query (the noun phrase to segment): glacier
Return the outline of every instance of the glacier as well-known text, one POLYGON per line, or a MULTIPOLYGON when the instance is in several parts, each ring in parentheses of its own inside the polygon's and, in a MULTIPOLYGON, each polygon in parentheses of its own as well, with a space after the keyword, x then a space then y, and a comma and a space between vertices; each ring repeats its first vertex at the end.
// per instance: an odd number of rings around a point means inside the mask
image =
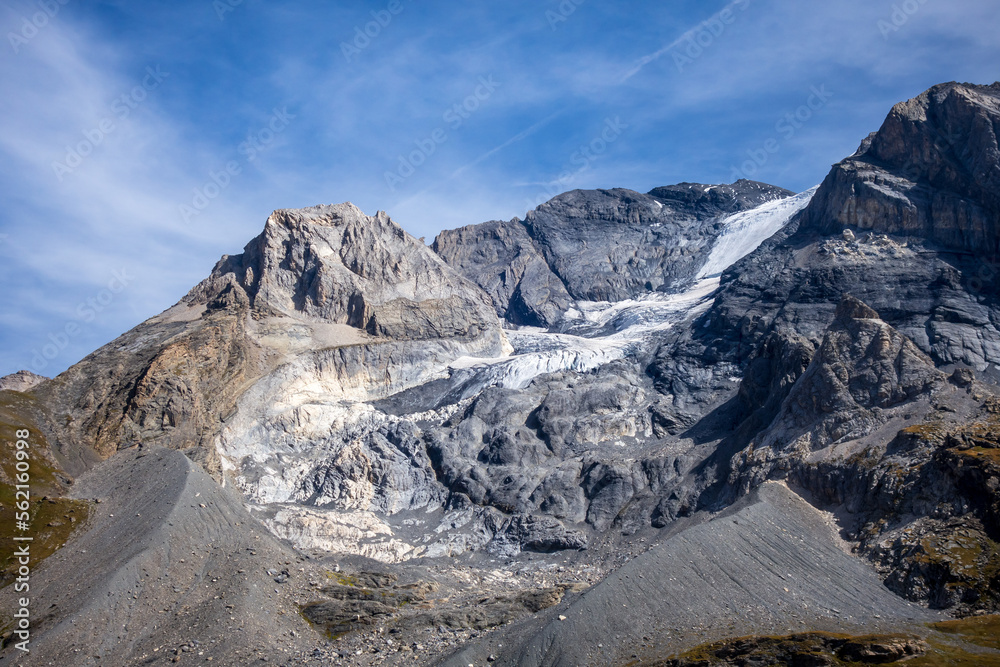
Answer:
POLYGON ((674 293, 648 292, 640 297, 616 302, 576 301, 554 330, 509 326, 504 333, 509 344, 504 355, 484 358, 458 349, 437 351, 421 369, 397 370, 380 395, 360 390, 353 378, 339 376, 335 368, 311 355, 299 356, 259 383, 244 396, 252 404, 271 406, 266 415, 241 409, 216 441, 222 464, 248 502, 276 534, 305 549, 318 548, 331 552, 360 553, 385 562, 398 562, 431 554, 455 554, 482 547, 488 540, 480 517, 467 526, 443 510, 446 493, 437 483, 429 461, 416 468, 396 446, 385 441, 384 433, 422 421, 442 423, 490 387, 521 390, 543 375, 564 372, 587 372, 653 347, 664 332, 706 310, 712 303, 724 270, 747 255, 784 226, 809 203, 817 188, 724 218, 708 258, 686 288, 674 293), (440 405, 420 405, 393 415, 379 408, 380 399, 433 383, 441 383, 440 405), (373 477, 386 474, 395 495, 390 499, 373 477), (424 513, 426 530, 412 530, 412 512, 424 513))

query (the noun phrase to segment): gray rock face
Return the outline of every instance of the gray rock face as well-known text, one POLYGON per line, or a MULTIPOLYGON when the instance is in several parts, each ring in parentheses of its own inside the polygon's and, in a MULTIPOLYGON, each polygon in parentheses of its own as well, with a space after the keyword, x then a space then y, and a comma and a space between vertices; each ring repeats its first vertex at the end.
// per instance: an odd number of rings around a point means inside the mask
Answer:
POLYGON ((277 211, 269 218, 263 234, 249 244, 242 255, 223 258, 213 275, 190 295, 189 300, 206 300, 232 280, 245 291, 254 312, 311 318, 358 328, 373 336, 395 340, 422 340, 442 338, 468 340, 491 334, 497 339, 497 322, 480 292, 450 271, 441 260, 381 212, 371 218, 349 203, 291 211, 277 211))
POLYGON ((556 324, 571 305, 572 299, 561 280, 551 270, 523 223, 515 219, 508 222, 494 221, 443 232, 435 239, 432 248, 450 265, 475 282, 489 295, 499 316, 517 325, 550 327, 556 324))
POLYGON ((787 191, 742 180, 730 188, 734 198, 728 210, 716 203, 726 195, 713 197, 704 192, 713 186, 687 185, 690 195, 680 195, 677 189, 661 189, 645 196, 626 190, 573 191, 555 198, 528 214, 525 223, 554 273, 560 277, 573 298, 590 301, 621 301, 648 291, 678 291, 691 282, 711 248, 719 217, 748 204, 737 200, 736 193, 749 188, 761 202, 792 195, 787 191))
POLYGON ((766 242, 760 251, 742 260, 723 279, 723 285, 702 331, 693 332, 700 350, 711 357, 744 362, 771 332, 784 329, 796 331, 816 345, 820 342, 842 296, 849 293, 879 312, 884 321, 902 332, 939 364, 961 363, 983 370, 1000 359, 1000 332, 995 288, 977 282, 984 266, 975 258, 939 251, 916 240, 867 235, 853 242, 843 241, 839 233, 833 238, 819 237, 800 229, 795 220, 784 232, 785 240, 766 242))
POLYGON ((648 194, 666 205, 685 210, 698 217, 714 217, 753 209, 773 200, 793 196, 793 192, 771 185, 759 182, 742 179, 732 184, 708 185, 688 183, 659 187, 651 190, 648 194))
MULTIPOLYGON (((832 324, 804 370, 793 368, 782 386, 774 387, 781 407, 768 426, 756 436, 750 446, 737 456, 730 485, 747 491, 765 480, 777 469, 790 469, 825 450, 823 457, 833 456, 828 448, 839 443, 858 443, 917 401, 932 397, 947 386, 947 375, 936 369, 932 361, 910 341, 880 319, 875 311, 851 296, 845 296, 838 307, 832 324)), ((769 355, 772 365, 780 369, 783 365, 775 356, 769 355)))
MULTIPOLYGON (((597 377, 581 382, 571 375, 553 376, 525 390, 488 389, 475 399, 463 414, 453 416, 451 420, 429 434, 429 452, 443 482, 450 492, 467 498, 476 505, 490 505, 518 515, 542 514, 571 524, 587 524, 599 531, 606 529, 636 493, 649 487, 648 479, 638 462, 629 462, 615 451, 645 436, 650 429, 649 416, 633 409, 646 401, 639 377, 624 364, 613 364, 603 369, 597 377)), ((587 541, 571 532, 560 538, 530 536, 546 525, 531 522, 523 544, 550 545, 542 550, 552 550, 558 541, 566 548, 580 547, 587 541)))
POLYGON ((926 397, 945 384, 947 376, 936 369, 932 361, 910 341, 880 319, 875 311, 851 296, 846 296, 838 306, 834 321, 805 371, 792 387, 777 419, 783 426, 811 429, 810 448, 815 451, 841 439, 855 439, 866 435, 880 420, 879 414, 920 397, 926 397))
POLYGON ((708 186, 688 183, 656 189, 646 195, 623 189, 567 192, 529 212, 525 221, 490 222, 441 233, 432 246, 442 258, 489 293, 499 315, 515 324, 554 327, 574 301, 622 301, 651 291, 676 292, 691 285, 710 252, 722 217, 794 194, 783 189, 750 181, 739 181, 732 185, 708 186))
POLYGON ((1000 246, 1000 231, 997 227, 1000 205, 1000 82, 990 86, 950 83, 936 86, 918 97, 895 106, 879 131, 865 141, 858 153, 835 166, 804 216, 803 228, 827 234, 839 233, 846 226, 879 233, 915 236, 947 247, 996 257, 1000 246))

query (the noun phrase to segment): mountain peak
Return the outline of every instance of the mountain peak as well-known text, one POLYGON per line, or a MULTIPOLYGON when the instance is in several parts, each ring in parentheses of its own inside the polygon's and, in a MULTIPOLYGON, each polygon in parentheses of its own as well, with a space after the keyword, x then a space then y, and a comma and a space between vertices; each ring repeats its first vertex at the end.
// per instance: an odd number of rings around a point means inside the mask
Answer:
MULTIPOLYGON (((268 219, 267 224, 282 224, 287 225, 295 222, 325 226, 338 226, 370 218, 361 209, 351 202, 345 202, 338 204, 317 205, 298 209, 279 209, 272 212, 268 219)), ((388 216, 384 212, 380 211, 370 219, 387 220, 388 216)))
POLYGON ((212 303, 218 295, 235 288, 245 292, 252 309, 258 313, 349 325, 380 337, 396 339, 420 339, 446 337, 474 338, 489 330, 499 330, 499 324, 480 292, 451 270, 431 250, 403 230, 382 211, 371 217, 350 203, 278 210, 271 214, 262 233, 248 244, 242 254, 222 258, 210 277, 187 296, 188 303, 212 303))
POLYGON ((740 179, 731 184, 705 184, 684 182, 678 184, 654 188, 648 194, 665 203, 691 208, 702 214, 717 215, 727 213, 734 213, 754 208, 768 202, 792 196, 794 192, 772 185, 746 179, 740 179))
POLYGON ((913 99, 894 105, 880 129, 864 141, 858 152, 834 166, 804 215, 802 228, 826 234, 839 233, 845 226, 882 233, 915 236, 948 248, 994 255, 1000 250, 1000 160, 1000 88, 996 84, 985 86, 952 82, 935 86, 913 99))
POLYGON ((6 390, 23 392, 29 390, 49 379, 26 370, 22 370, 0 378, 0 391, 6 390))

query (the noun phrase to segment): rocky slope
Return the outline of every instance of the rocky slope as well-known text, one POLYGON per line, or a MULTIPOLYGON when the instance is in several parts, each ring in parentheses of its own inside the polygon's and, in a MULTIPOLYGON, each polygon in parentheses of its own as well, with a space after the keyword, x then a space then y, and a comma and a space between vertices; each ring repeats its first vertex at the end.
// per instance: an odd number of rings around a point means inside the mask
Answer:
POLYGON ((557 325, 575 301, 621 301, 651 292, 678 292, 692 285, 713 246, 726 216, 795 194, 770 185, 743 180, 731 185, 682 184, 658 188, 645 195, 624 189, 567 192, 529 212, 525 220, 495 221, 440 233, 432 247, 446 261, 489 293, 499 316, 517 325, 552 327, 557 325))
POLYGON ((942 617, 902 600, 881 586, 874 572, 843 551, 829 519, 782 485, 771 483, 763 486, 727 512, 706 523, 689 526, 624 565, 582 595, 504 630, 451 656, 443 665, 454 667, 485 663, 491 654, 496 664, 530 667, 545 665, 618 665, 650 659, 686 647, 724 638, 752 634, 785 634, 808 629, 860 633, 892 632, 914 621, 931 621, 942 617))
POLYGON ((0 378, 0 391, 11 391, 24 392, 29 390, 47 380, 48 378, 35 374, 29 371, 21 371, 0 378))
MULTIPOLYGON (((24 664, 96 665, 101 664, 172 664, 179 655, 188 663, 263 664, 309 646, 307 624, 299 617, 294 592, 283 586, 277 588, 267 569, 286 569, 301 559, 249 516, 239 497, 223 489, 181 453, 153 446, 125 451, 80 477, 71 495, 89 501, 92 515, 83 533, 45 562, 45 567, 31 576, 31 593, 38 604, 33 608, 31 654, 23 657, 9 646, 4 656, 24 664)), ((0 595, 4 609, 15 609, 17 593, 9 586, 0 595)))
MULTIPOLYGON (((998 537, 980 497, 992 497, 988 473, 976 472, 973 484, 962 469, 969 461, 979 471, 990 469, 990 445, 981 457, 957 454, 961 433, 970 426, 991 433, 997 347, 997 300, 991 274, 982 270, 989 257, 969 255, 954 238, 950 209, 922 209, 925 195, 952 196, 936 186, 941 172, 960 169, 952 154, 923 153, 910 172, 926 174, 917 192, 869 187, 868 175, 842 180, 856 163, 910 147, 913 135, 932 135, 941 127, 967 133, 982 125, 982 117, 997 122, 996 88, 948 84, 895 108, 883 128, 866 142, 861 153, 836 166, 801 217, 725 274, 721 290, 700 326, 660 350, 651 370, 665 380, 685 368, 704 368, 714 378, 730 373, 732 363, 746 369, 737 401, 743 422, 730 441, 731 463, 721 453, 717 461, 729 480, 701 499, 705 506, 729 502, 740 488, 745 490, 772 476, 789 476, 820 497, 849 508, 848 533, 878 563, 894 591, 936 605, 994 609, 997 601, 994 562, 998 537), (860 208, 864 201, 896 201, 908 209, 924 210, 933 229, 898 227, 899 216, 883 212, 863 224, 879 234, 840 226, 860 220, 831 214, 828 202, 842 200, 860 208), (953 102, 960 99, 974 101, 974 109, 953 102), (906 133, 900 134, 899 123, 910 124, 906 133)), ((993 195, 972 184, 962 192, 966 205, 989 212, 993 195)), ((977 174, 988 174, 997 164, 995 157, 977 165, 977 174)), ((997 215, 984 213, 983 230, 997 227, 997 215)), ((995 155, 986 141, 981 155, 995 155)))
POLYGON ((169 659, 254 659, 399 664, 588 664, 651 660, 740 634, 858 631, 875 623, 888 632, 915 632, 942 610, 963 613, 1000 611, 1000 506, 998 500, 1000 305, 988 253, 997 236, 999 87, 945 84, 893 109, 885 124, 817 188, 797 195, 760 183, 667 186, 645 195, 626 190, 573 191, 541 206, 522 221, 490 222, 442 233, 429 249, 381 213, 369 217, 349 204, 276 212, 240 256, 227 257, 177 305, 118 339, 51 381, 0 395, 12 420, 18 408, 49 440, 65 475, 60 490, 95 508, 91 523, 45 564, 39 586, 57 606, 39 619, 38 637, 48 659, 65 662, 95 634, 94 655, 120 662, 169 659), (78 576, 83 552, 101 552, 91 579, 78 576), (245 642, 208 631, 217 627, 245 634, 245 642))

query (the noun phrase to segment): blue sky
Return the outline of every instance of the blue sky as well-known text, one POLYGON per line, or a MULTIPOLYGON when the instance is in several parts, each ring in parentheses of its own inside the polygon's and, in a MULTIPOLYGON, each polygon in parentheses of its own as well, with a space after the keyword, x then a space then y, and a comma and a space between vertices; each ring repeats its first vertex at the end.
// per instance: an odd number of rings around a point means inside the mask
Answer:
POLYGON ((260 0, 104 2, 39 0, 0 2, 0 281, 0 375, 24 368, 52 376, 126 330, 173 304, 208 273, 221 255, 240 252, 274 209, 351 201, 370 214, 384 209, 409 232, 430 241, 440 229, 517 216, 562 190, 620 186, 642 191, 681 181, 720 183, 745 175, 801 192, 822 180, 831 164, 851 153, 867 133, 877 129, 892 105, 949 79, 989 84, 1000 78, 1000 15, 994 2, 925 0, 646 2, 582 0, 456 3, 410 0, 363 2, 267 2, 260 0), (761 151, 773 138, 779 151, 761 151))

